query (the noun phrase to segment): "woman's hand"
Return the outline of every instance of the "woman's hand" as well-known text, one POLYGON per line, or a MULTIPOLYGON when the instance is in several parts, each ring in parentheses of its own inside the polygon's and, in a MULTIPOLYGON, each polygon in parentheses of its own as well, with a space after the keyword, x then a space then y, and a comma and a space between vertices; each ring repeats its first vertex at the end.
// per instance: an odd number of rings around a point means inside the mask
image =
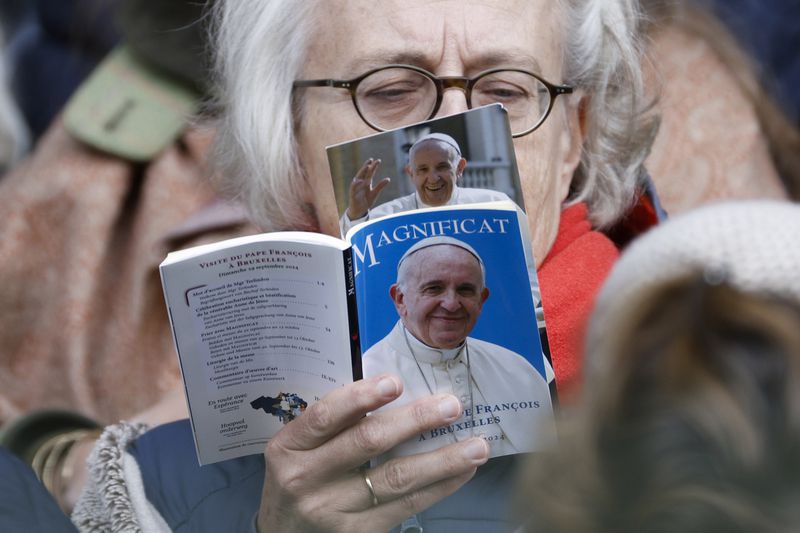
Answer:
POLYGON ((426 508, 456 490, 473 476, 477 467, 488 460, 489 446, 482 438, 475 438, 447 446, 432 452, 394 459, 366 471, 372 486, 371 491, 359 466, 416 435, 455 421, 461 414, 462 406, 454 396, 445 394, 433 395, 399 408, 380 412, 367 417, 363 416, 395 399, 403 392, 399 378, 389 375, 381 375, 353 383, 334 391, 307 409, 304 414, 284 427, 268 444, 266 450, 266 476, 257 526, 262 533, 304 531, 386 531, 409 516, 426 508))
POLYGON ((381 160, 369 158, 361 167, 351 182, 349 190, 349 203, 347 211, 347 215, 350 220, 355 220, 361 218, 367 214, 369 209, 372 207, 381 191, 391 182, 389 177, 384 178, 373 187, 372 182, 381 160))

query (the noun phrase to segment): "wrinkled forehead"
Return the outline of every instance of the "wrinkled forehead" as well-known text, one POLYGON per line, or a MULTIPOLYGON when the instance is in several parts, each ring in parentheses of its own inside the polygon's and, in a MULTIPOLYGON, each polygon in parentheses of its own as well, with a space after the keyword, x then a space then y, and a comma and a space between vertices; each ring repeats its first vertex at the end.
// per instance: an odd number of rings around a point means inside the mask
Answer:
POLYGON ((413 64, 440 75, 474 74, 486 69, 504 65, 532 70, 547 77, 558 79, 561 73, 563 34, 558 0, 486 0, 478 1, 446 0, 435 1, 425 0, 326 0, 320 1, 309 50, 306 74, 319 75, 319 69, 324 67, 330 76, 350 77, 389 63, 413 64))

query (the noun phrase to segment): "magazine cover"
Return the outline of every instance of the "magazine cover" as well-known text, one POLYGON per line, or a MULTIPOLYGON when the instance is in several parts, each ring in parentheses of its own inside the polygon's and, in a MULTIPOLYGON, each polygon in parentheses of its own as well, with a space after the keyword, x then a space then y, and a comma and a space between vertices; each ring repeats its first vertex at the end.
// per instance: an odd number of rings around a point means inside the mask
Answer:
POLYGON ((347 236, 352 245, 363 370, 365 377, 391 371, 404 379, 404 393, 388 407, 395 407, 432 393, 454 393, 465 407, 462 417, 452 425, 422 434, 394 449, 386 458, 430 450, 480 434, 490 443, 493 456, 540 450, 553 446, 555 437, 551 396, 548 384, 549 364, 541 344, 536 315, 538 289, 535 276, 531 277, 525 247, 529 243, 526 217, 513 202, 499 202, 417 210, 386 216, 354 228, 347 236))
POLYGON ((164 293, 185 388, 199 462, 203 465, 248 454, 263 453, 265 445, 276 433, 330 391, 361 377, 360 353, 350 341, 357 332, 354 297, 349 296, 353 285, 350 247, 343 241, 329 236, 303 232, 277 232, 230 239, 173 252, 160 265, 164 293))

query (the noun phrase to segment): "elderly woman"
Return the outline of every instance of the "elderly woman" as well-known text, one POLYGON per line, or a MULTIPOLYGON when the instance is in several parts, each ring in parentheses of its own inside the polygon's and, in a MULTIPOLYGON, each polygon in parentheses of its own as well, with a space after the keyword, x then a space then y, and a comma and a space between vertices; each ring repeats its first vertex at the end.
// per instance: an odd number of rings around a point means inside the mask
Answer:
MULTIPOLYGON (((238 181, 238 196, 248 202, 254 220, 267 230, 300 229, 336 234, 340 230, 324 146, 371 133, 493 102, 507 103, 539 274, 557 381, 566 389, 578 377, 578 336, 598 286, 616 258, 616 247, 598 230, 612 225, 629 208, 644 175, 642 165, 656 127, 644 117, 636 33, 638 22, 637 4, 631 0, 403 1, 304 1, 233 0, 217 5, 219 69, 223 115, 216 154, 224 176, 238 181), (536 106, 512 106, 503 84, 509 80, 531 86, 541 99, 536 106)), ((358 467, 413 435, 455 420, 462 408, 455 396, 437 395, 365 418, 365 414, 388 404, 402 393, 402 376, 383 375, 340 388, 312 406, 271 440, 264 455, 198 468, 192 456, 191 435, 186 422, 162 426, 141 436, 141 426, 120 425, 107 430, 92 458, 93 478, 73 518, 85 529, 101 529, 130 520, 144 527, 210 531, 257 527, 258 531, 331 530, 387 530, 397 525, 433 530, 496 531, 511 527, 505 511, 516 467, 514 458, 488 459, 488 446, 479 437, 363 470, 358 467)))

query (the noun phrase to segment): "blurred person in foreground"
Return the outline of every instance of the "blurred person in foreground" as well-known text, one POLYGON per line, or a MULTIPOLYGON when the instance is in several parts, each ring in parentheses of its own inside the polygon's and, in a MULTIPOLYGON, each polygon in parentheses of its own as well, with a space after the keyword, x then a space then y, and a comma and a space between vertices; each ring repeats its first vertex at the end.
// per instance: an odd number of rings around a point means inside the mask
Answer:
POLYGON ((713 205, 673 219, 632 244, 613 270, 598 299, 587 344, 587 386, 580 404, 562 418, 559 451, 531 458, 528 472, 517 492, 519 508, 527 518, 526 532, 629 532, 654 531, 711 532, 794 531, 800 517, 796 503, 800 480, 800 279, 797 275, 800 264, 800 205, 765 201, 713 205))

